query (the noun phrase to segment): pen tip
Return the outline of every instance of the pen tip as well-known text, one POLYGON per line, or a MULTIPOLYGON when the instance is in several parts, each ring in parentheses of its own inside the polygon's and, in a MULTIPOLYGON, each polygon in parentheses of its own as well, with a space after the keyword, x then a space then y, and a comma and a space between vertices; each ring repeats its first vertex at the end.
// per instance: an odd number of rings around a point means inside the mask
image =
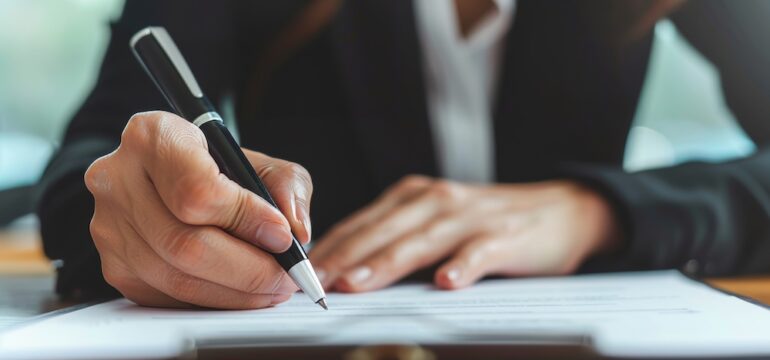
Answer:
POLYGON ((325 310, 328 310, 328 306, 327 306, 325 298, 322 298, 316 302, 319 305, 325 310))

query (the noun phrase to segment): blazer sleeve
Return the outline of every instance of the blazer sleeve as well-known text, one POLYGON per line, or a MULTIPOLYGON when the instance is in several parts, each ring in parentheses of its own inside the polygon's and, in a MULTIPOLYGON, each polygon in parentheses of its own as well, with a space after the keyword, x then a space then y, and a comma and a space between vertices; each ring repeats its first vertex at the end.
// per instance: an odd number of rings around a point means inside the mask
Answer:
POLYGON ((166 27, 185 56, 202 87, 213 101, 218 101, 231 85, 233 64, 228 63, 234 57, 232 6, 226 1, 211 2, 196 0, 159 1, 151 0, 127 0, 121 19, 110 25, 111 37, 95 87, 68 126, 61 146, 50 162, 41 180, 37 211, 40 221, 45 253, 58 266, 57 292, 63 295, 89 298, 118 294, 103 281, 99 259, 89 232, 89 225, 93 210, 93 199, 84 184, 83 176, 88 166, 96 159, 114 150, 119 143, 121 133, 128 119, 135 113, 150 110, 168 110, 168 105, 137 62, 129 48, 129 40, 134 33, 145 26, 158 25, 166 27))
POLYGON ((689 2, 672 16, 672 20, 684 37, 718 69, 726 102, 742 127, 758 147, 756 153, 746 158, 717 164, 700 162, 630 174, 618 168, 574 166, 567 170, 568 175, 586 182, 604 194, 614 206, 625 231, 625 248, 613 259, 594 259, 585 266, 589 269, 646 269, 679 268, 691 274, 707 276, 770 272, 770 118, 770 48, 767 44, 770 26, 765 14, 770 13, 770 2, 760 1, 699 0, 689 2))

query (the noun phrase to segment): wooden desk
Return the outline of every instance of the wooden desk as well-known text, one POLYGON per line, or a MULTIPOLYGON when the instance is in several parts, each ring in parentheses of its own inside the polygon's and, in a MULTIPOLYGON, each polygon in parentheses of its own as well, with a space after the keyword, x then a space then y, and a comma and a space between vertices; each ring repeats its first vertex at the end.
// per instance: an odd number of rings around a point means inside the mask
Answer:
POLYGON ((35 231, 27 229, 21 229, 17 230, 0 230, 0 275, 49 275, 53 274, 53 268, 43 253, 39 233, 35 231))
POLYGON ((732 278, 722 278, 708 279, 707 282, 713 286, 739 295, 751 298, 764 304, 770 306, 770 276, 750 276, 752 277, 732 278))

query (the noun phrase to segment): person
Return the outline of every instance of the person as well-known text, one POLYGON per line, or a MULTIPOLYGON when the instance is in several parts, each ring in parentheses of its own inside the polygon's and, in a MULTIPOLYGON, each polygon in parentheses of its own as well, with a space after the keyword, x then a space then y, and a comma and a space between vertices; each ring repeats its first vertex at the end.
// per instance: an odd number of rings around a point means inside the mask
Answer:
POLYGON ((44 174, 38 211, 46 254, 59 262, 57 290, 61 295, 88 297, 121 294, 142 305, 258 308, 286 301, 296 289, 268 253, 288 248, 291 230, 305 245, 314 234, 323 234, 309 255, 326 287, 350 293, 383 288, 424 268, 433 271, 436 286, 446 289, 465 288, 487 275, 524 276, 567 274, 578 272, 680 268, 700 277, 770 271, 770 153, 764 148, 770 138, 770 69, 768 1, 691 1, 395 0, 242 2, 238 1, 130 1, 126 3, 122 17, 111 26, 112 35, 95 88, 69 125, 61 147, 44 174), (759 150, 752 156, 724 163, 693 163, 635 173, 622 170, 624 148, 648 66, 656 20, 669 17, 684 37, 718 69, 726 102, 759 150), (220 105, 231 103, 242 147, 278 202, 280 212, 219 174, 198 128, 169 112, 165 101, 130 53, 128 41, 135 32, 148 25, 163 25, 174 38, 208 96, 220 105))

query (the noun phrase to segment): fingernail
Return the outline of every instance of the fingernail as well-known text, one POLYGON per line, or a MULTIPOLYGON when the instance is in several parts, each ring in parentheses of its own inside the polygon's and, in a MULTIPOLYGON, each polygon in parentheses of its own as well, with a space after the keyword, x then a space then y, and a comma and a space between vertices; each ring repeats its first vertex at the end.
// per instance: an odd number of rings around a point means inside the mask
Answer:
POLYGON ((256 239, 259 245, 272 252, 282 252, 288 249, 291 244, 291 235, 282 225, 269 222, 263 222, 258 228, 256 234, 256 239))
POLYGON ((371 267, 363 266, 356 269, 344 278, 351 284, 359 284, 365 281, 371 277, 372 273, 371 267))
POLYGON ((446 272, 446 276, 449 281, 453 283, 457 282, 460 278, 461 274, 460 270, 457 268, 452 268, 446 272))

